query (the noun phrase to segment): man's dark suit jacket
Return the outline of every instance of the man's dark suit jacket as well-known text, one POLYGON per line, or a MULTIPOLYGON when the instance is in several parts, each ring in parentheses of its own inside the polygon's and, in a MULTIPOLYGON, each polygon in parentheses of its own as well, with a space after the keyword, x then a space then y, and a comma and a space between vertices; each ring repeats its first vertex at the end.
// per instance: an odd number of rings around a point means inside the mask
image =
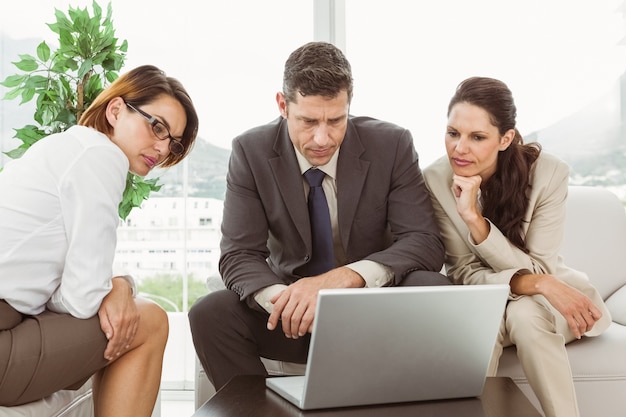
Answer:
MULTIPOLYGON (((413 270, 441 271, 444 259, 444 250, 434 216, 428 191, 425 186, 410 132, 396 125, 365 117, 350 117, 337 162, 337 198, 338 224, 342 243, 348 263, 366 259, 392 268, 394 275, 392 286, 398 283, 413 270)), ((286 120, 281 117, 266 125, 251 129, 233 140, 228 174, 222 226, 221 254, 219 268, 226 286, 235 292, 250 305, 254 306, 253 294, 262 288, 275 284, 290 284, 300 278, 297 272, 311 257, 312 246, 308 212, 302 178, 292 142, 289 137, 286 120)))

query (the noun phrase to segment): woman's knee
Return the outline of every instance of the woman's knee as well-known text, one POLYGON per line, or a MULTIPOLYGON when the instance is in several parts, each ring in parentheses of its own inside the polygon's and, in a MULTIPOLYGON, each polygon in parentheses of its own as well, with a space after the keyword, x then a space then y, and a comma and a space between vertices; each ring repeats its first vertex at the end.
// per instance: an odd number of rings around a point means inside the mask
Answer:
POLYGON ((137 298, 136 301, 140 316, 139 326, 144 330, 149 338, 158 338, 166 342, 169 332, 169 320, 166 311, 159 305, 151 301, 139 298, 137 298))
POLYGON ((550 310, 530 297, 524 297, 518 300, 509 302, 506 309, 506 329, 512 342, 518 345, 523 343, 532 344, 546 335, 555 335, 555 329, 554 316, 550 310))

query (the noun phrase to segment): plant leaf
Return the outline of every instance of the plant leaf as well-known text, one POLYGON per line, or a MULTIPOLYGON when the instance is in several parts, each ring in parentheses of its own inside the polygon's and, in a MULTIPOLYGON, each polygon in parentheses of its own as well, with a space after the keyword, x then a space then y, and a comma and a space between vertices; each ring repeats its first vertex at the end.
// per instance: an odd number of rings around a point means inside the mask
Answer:
POLYGON ((5 100, 11 100, 21 96, 23 88, 18 88, 11 90, 6 93, 3 98, 5 100))
MULTIPOLYGON (((102 16, 102 9, 95 0, 92 3, 92 7, 94 15, 98 20, 100 20, 102 16)), ((109 6, 110 8, 110 4, 109 2, 109 6)))
POLYGON ((38 68, 38 64, 35 59, 35 58, 29 55, 20 55, 21 60, 17 62, 12 62, 17 68, 25 72, 31 72, 37 69, 38 68))
POLYGON ((28 79, 28 75, 26 74, 27 75, 21 74, 23 75, 15 74, 17 75, 12 75, 7 77, 4 81, 0 82, 0 85, 11 88, 11 87, 15 87, 21 84, 26 80, 28 79))
POLYGON ((23 84, 24 89, 25 88, 31 88, 35 89, 46 90, 48 86, 48 80, 47 78, 40 75, 34 75, 29 77, 28 77, 23 84))
POLYGON ((27 148, 21 147, 19 147, 7 152, 3 152, 4 154, 13 159, 17 159, 19 158, 26 152, 27 148))
POLYGON ((45 40, 38 45, 37 50, 37 56, 39 60, 44 62, 49 60, 50 56, 50 49, 46 43, 45 40))
POLYGON ((47 133, 33 125, 28 125, 24 127, 19 129, 14 129, 16 133, 14 137, 22 141, 25 146, 29 147, 36 142, 47 135, 45 134, 47 133))
POLYGON ((93 64, 91 58, 89 58, 84 61, 78 71, 78 77, 82 79, 88 72, 92 70, 93 66, 93 64))
POLYGON ((22 99, 20 103, 21 104, 28 102, 33 98, 35 93, 35 89, 33 88, 24 88, 21 95, 22 99))

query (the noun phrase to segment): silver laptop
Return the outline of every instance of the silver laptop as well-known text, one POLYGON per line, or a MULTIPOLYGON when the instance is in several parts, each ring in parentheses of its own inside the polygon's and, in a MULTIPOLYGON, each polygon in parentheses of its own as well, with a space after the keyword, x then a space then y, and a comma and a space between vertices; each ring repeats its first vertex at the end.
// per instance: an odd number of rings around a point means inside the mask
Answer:
POLYGON ((398 287, 322 290, 319 294, 305 376, 267 377, 265 385, 302 410, 441 399, 475 397, 481 395, 509 291, 509 285, 451 285, 445 286, 398 287))

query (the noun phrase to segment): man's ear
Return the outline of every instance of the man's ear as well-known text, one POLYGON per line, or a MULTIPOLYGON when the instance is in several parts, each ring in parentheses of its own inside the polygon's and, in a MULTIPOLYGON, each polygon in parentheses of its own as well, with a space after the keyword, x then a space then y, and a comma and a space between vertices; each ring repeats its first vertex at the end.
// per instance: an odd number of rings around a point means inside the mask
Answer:
POLYGON ((124 100, 120 97, 116 97, 111 99, 107 105, 106 110, 106 115, 107 119, 111 126, 115 127, 119 116, 121 112, 126 106, 124 100))
POLYGON ((288 115, 287 112, 287 101, 285 95, 281 92, 277 92, 276 96, 276 100, 281 116, 286 119, 288 115))

